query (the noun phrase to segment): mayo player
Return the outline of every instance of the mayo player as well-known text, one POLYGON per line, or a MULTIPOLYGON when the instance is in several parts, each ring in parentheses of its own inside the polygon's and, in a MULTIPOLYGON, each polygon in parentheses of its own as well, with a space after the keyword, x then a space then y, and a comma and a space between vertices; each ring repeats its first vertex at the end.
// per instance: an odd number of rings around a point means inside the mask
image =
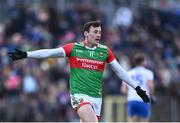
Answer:
MULTIPOLYGON (((123 83, 121 87, 121 91, 124 93, 127 93, 127 109, 128 121, 131 122, 148 122, 150 117, 150 104, 146 104, 142 102, 144 101, 136 94, 136 91, 130 87, 123 83)), ((136 81, 138 85, 142 87, 143 90, 147 90, 146 91, 148 95, 149 96, 153 96, 154 90, 154 84, 153 82, 154 76, 152 71, 146 68, 145 69, 146 63, 145 56, 142 54, 136 54, 134 58, 135 67, 133 68, 129 71, 129 75, 136 81)))
POLYGON ((146 104, 150 101, 149 98, 145 92, 128 74, 118 63, 113 54, 111 50, 106 46, 99 43, 101 36, 102 31, 101 30, 101 25, 100 21, 90 21, 85 24, 83 28, 84 40, 76 43, 69 43, 61 47, 52 49, 44 49, 32 51, 25 52, 17 49, 13 52, 8 53, 9 57, 15 60, 26 58, 36 58, 63 57, 67 57, 69 61, 70 67, 70 93, 72 106, 77 113, 80 118, 80 122, 97 122, 100 117, 101 108, 102 102, 102 80, 104 68, 107 62, 115 72, 119 78, 120 78, 134 89, 137 93, 143 100, 146 104))

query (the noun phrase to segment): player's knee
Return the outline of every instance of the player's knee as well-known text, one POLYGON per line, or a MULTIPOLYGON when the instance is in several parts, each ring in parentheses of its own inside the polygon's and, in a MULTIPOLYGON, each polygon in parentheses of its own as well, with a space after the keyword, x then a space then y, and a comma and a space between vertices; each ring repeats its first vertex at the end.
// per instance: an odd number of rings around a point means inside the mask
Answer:
POLYGON ((94 111, 93 110, 91 105, 89 103, 88 105, 84 105, 79 108, 77 112, 80 118, 85 122, 98 122, 98 119, 94 111))

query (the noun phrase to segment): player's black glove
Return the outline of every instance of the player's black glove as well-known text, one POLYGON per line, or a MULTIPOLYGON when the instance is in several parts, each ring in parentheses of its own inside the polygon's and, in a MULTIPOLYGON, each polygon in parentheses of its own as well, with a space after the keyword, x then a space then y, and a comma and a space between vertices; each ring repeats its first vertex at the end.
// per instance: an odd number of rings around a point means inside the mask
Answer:
POLYGON ((27 57, 27 52, 22 51, 17 49, 16 48, 14 52, 8 52, 8 56, 11 58, 13 59, 11 60, 17 60, 22 59, 27 57))
POLYGON ((146 93, 146 91, 142 90, 140 86, 137 86, 135 89, 137 93, 142 99, 144 103, 149 103, 150 101, 149 97, 148 96, 146 93))

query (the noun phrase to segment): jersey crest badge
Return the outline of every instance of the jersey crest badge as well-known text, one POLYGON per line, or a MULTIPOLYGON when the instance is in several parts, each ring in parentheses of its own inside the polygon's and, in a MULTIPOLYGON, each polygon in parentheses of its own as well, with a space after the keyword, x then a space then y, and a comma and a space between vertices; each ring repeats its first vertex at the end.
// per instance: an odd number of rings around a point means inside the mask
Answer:
POLYGON ((100 52, 99 55, 101 57, 105 56, 104 55, 103 52, 100 52))

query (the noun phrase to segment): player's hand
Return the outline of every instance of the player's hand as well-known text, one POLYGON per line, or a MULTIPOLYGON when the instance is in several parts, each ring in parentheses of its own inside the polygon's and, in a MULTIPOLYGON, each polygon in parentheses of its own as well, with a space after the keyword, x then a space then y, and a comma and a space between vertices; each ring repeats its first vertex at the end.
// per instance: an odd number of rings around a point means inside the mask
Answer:
POLYGON ((27 52, 22 51, 17 49, 16 48, 14 52, 8 52, 8 56, 13 60, 17 60, 22 59, 27 57, 27 52))
POLYGON ((149 103, 150 101, 149 97, 148 96, 146 93, 146 91, 142 90, 140 86, 137 86, 135 89, 137 93, 142 99, 144 103, 149 103))

